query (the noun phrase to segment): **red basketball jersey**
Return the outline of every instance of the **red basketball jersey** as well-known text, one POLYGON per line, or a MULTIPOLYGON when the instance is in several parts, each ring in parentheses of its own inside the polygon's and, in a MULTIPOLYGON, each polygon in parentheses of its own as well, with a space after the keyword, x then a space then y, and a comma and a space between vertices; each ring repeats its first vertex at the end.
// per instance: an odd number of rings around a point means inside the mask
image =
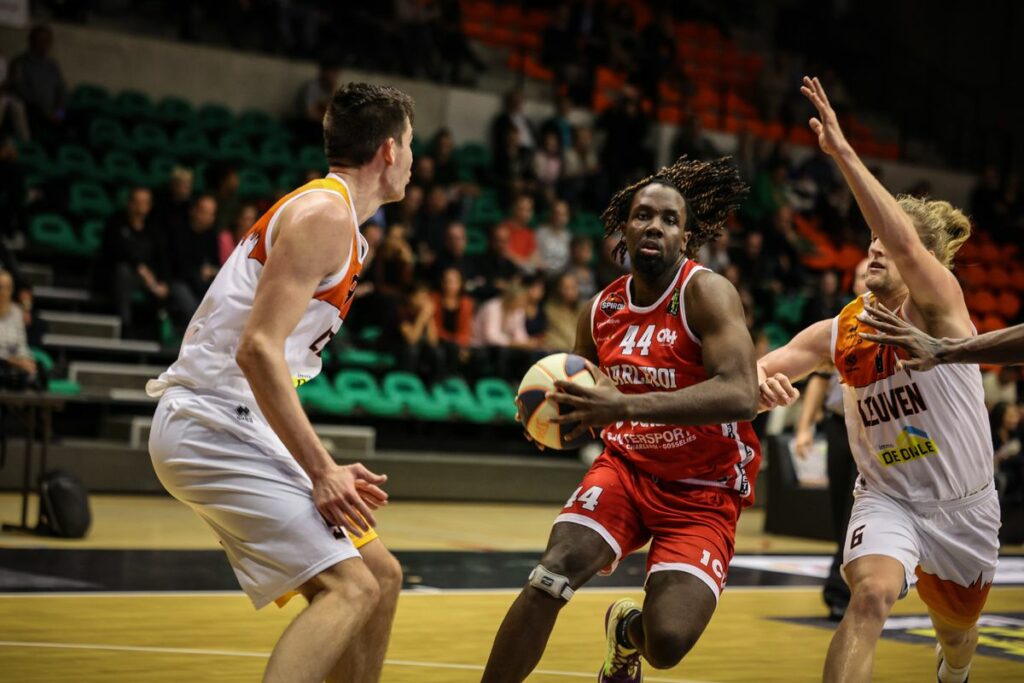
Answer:
MULTIPOLYGON (((687 325, 683 291, 695 273, 706 268, 689 259, 684 262, 672 284, 653 305, 642 307, 631 302, 630 288, 632 276, 621 277, 599 293, 591 311, 591 330, 596 346, 600 367, 625 394, 677 391, 706 380, 707 374, 702 362, 701 342, 687 325)), ((745 506, 753 502, 753 485, 761 460, 760 446, 749 422, 696 426, 681 426, 624 421, 608 425, 602 432, 602 438, 608 450, 629 460, 640 470, 666 480, 733 489, 739 493, 745 506)))

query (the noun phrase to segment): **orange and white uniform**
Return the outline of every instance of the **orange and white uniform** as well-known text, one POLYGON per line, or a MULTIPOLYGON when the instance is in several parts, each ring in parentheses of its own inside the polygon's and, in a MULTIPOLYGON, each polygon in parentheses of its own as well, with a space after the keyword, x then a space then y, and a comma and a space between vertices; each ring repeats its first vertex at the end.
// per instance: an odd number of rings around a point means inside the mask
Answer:
POLYGON ((864 555, 882 554, 903 562, 909 578, 917 573, 919 594, 930 607, 951 622, 969 626, 978 618, 995 572, 998 554, 999 504, 993 481, 993 447, 978 365, 942 365, 925 372, 897 369, 898 352, 892 347, 862 339, 858 333, 873 330, 856 319, 871 295, 867 294, 849 303, 833 321, 831 341, 833 360, 843 382, 846 419, 851 448, 860 473, 844 551, 844 564, 864 555))
MULTIPOLYGON (((342 178, 334 174, 310 182, 283 197, 262 216, 239 243, 210 286, 186 330, 177 360, 158 378, 147 382, 147 394, 160 399, 153 420, 149 445, 154 468, 166 490, 196 511, 218 535, 241 585, 257 608, 286 597, 308 580, 333 564, 359 555, 357 548, 377 537, 373 530, 354 540, 327 525, 312 502, 312 483, 265 419, 235 358, 242 331, 250 315, 259 278, 272 247, 273 233, 285 206, 312 192, 329 192, 341 197, 354 225, 359 225, 350 190, 342 178)), ((286 341, 284 355, 296 387, 314 378, 321 370, 320 352, 340 327, 349 308, 367 250, 366 240, 355 230, 341 269, 320 282, 302 317, 286 341)))

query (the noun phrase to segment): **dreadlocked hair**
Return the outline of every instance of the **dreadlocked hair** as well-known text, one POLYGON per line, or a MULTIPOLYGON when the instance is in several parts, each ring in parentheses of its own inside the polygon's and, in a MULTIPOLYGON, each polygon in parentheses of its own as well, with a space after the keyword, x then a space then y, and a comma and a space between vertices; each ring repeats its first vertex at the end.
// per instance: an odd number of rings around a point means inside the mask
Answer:
MULTIPOLYGON (((685 251, 686 257, 694 257, 702 245, 717 238, 721 233, 730 214, 738 208, 749 189, 740 176, 730 156, 708 161, 690 159, 684 155, 668 166, 617 192, 613 197, 601 217, 606 236, 621 234, 628 220, 630 208, 635 194, 644 187, 656 183, 674 188, 683 196, 687 215, 685 229, 691 233, 685 251)), ((621 262, 626 254, 625 240, 620 240, 613 253, 621 262)))

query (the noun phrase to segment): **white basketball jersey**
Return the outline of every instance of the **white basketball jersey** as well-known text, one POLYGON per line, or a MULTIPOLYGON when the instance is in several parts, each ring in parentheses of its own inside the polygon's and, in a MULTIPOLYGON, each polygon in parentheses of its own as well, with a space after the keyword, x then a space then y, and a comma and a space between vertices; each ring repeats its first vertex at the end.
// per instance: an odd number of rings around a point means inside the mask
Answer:
POLYGON ((990 484, 994 477, 992 438, 985 404, 980 370, 977 365, 942 365, 925 372, 896 369, 899 356, 894 348, 862 339, 858 333, 875 331, 857 320, 870 294, 849 303, 833 321, 832 340, 833 359, 843 381, 846 421, 851 447, 861 477, 860 486, 909 502, 934 502, 960 499, 990 484))
MULTIPOLYGON (((233 397, 255 404, 251 389, 235 358, 242 330, 250 314, 259 277, 271 249, 273 229, 282 211, 291 201, 312 192, 332 192, 342 197, 351 213, 353 224, 358 225, 349 189, 342 178, 332 173, 324 179, 314 180, 283 197, 261 217, 236 247, 211 284, 185 332, 178 358, 160 377, 147 383, 146 391, 150 396, 159 397, 169 386, 180 385, 233 397)), ((364 238, 355 230, 348 260, 338 272, 320 282, 301 319, 285 342, 285 358, 296 387, 319 375, 322 366, 320 353, 340 327, 350 305, 368 247, 364 238)))

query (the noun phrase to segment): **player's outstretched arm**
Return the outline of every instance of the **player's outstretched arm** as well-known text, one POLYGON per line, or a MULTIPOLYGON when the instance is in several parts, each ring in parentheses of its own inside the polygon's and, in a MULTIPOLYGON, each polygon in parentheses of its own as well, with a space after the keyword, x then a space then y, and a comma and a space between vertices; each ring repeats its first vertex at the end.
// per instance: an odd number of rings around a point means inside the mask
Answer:
POLYGON ((903 349, 910 357, 899 361, 903 367, 924 371, 941 364, 960 363, 975 363, 1012 365, 1024 363, 1024 324, 1015 326, 973 337, 957 338, 934 338, 880 305, 867 306, 859 319, 878 330, 878 334, 860 333, 863 338, 903 349))
POLYGON ((339 468, 321 444, 301 406, 285 358, 285 342, 300 320, 320 280, 342 267, 355 228, 347 209, 343 210, 331 196, 324 193, 313 193, 289 205, 275 227, 274 241, 256 288, 252 310, 240 339, 235 359, 248 380, 261 411, 292 455, 312 480, 314 501, 319 511, 330 524, 358 533, 375 523, 370 508, 386 502, 386 495, 376 486, 385 482, 385 477, 373 474, 360 465, 339 468))
POLYGON ((818 138, 821 149, 833 158, 849 186, 867 223, 884 247, 887 255, 895 264, 908 287, 913 308, 920 314, 929 330, 953 336, 971 336, 969 315, 960 286, 955 277, 923 244, 910 218, 900 207, 896 200, 869 171, 845 138, 819 79, 805 77, 800 91, 817 107, 819 116, 810 120, 810 126, 818 138))
POLYGON ((830 347, 832 320, 824 320, 813 324, 799 333, 787 344, 770 352, 757 361, 759 392, 759 411, 769 410, 775 407, 792 405, 800 394, 791 384, 817 370, 824 370, 832 366, 830 347))

